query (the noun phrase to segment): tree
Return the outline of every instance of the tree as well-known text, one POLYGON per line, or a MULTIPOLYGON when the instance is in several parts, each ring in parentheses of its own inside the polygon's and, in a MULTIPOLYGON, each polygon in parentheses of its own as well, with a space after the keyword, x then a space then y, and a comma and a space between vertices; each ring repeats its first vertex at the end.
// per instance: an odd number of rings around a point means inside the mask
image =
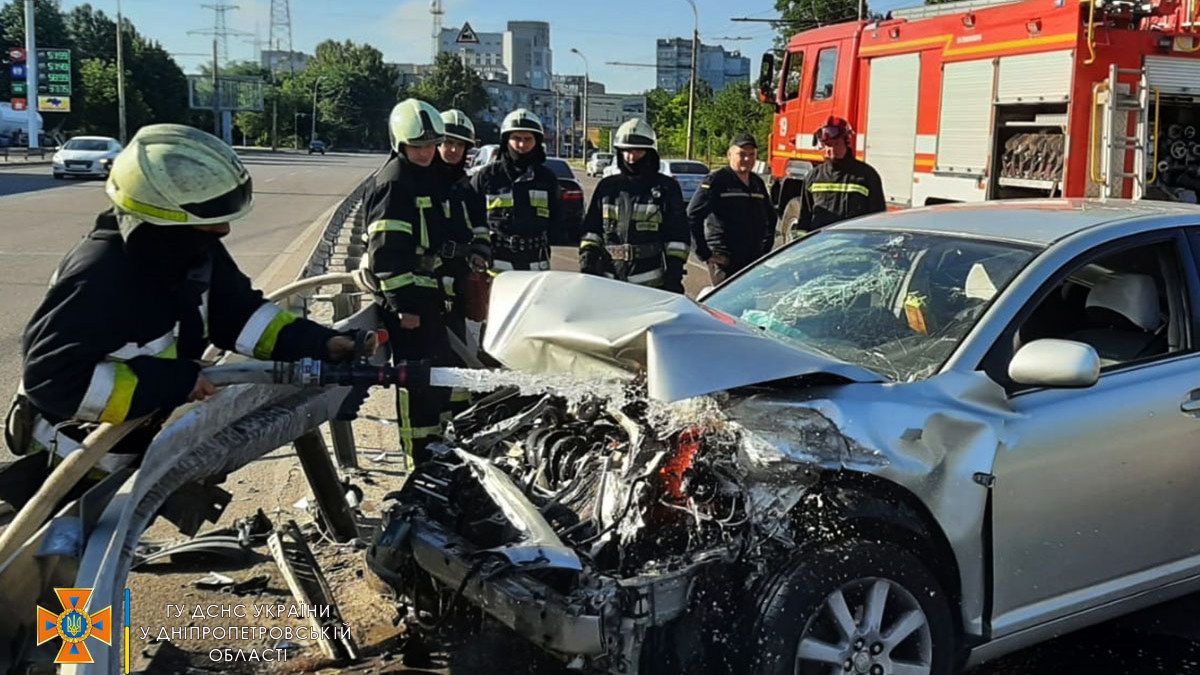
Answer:
POLYGON ((856 19, 859 15, 859 2, 862 2, 862 16, 866 18, 870 17, 867 0, 776 0, 775 5, 780 14, 781 23, 777 25, 778 34, 776 40, 777 47, 784 46, 793 34, 825 25, 856 19))
MULTIPOLYGON (((118 133, 118 110, 117 71, 116 65, 97 58, 83 60, 80 67, 80 88, 87 92, 86 104, 79 111, 80 125, 79 130, 83 133, 116 137, 118 133)), ((147 123, 153 113, 139 90, 126 87, 126 120, 128 129, 133 130, 147 123)))
POLYGON ((482 79, 475 70, 463 64, 459 58, 451 54, 443 52, 438 55, 432 72, 415 85, 410 93, 414 97, 426 101, 439 110, 457 108, 472 118, 477 118, 490 102, 482 83, 482 79))
POLYGON ((702 111, 703 126, 711 132, 715 150, 722 150, 726 148, 734 135, 745 132, 752 133, 760 144, 765 144, 773 123, 773 111, 770 105, 761 103, 752 98, 750 83, 738 82, 728 86, 716 95, 702 111))

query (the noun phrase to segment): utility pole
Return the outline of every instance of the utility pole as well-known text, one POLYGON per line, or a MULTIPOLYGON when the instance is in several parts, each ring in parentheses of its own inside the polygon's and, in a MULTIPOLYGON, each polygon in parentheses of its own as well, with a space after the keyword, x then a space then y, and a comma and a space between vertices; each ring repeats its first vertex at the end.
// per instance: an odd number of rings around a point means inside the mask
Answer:
POLYGON ((698 12, 695 0, 687 0, 693 11, 694 19, 694 26, 692 42, 688 114, 686 148, 686 158, 690 160, 693 156, 693 136, 694 126, 698 53, 699 49, 698 12))
POLYGON ((316 78, 313 88, 313 101, 310 138, 310 143, 316 139, 317 109, 317 97, 318 87, 321 80, 327 77, 323 75, 316 78))
MULTIPOLYGON (((238 5, 218 4, 201 4, 202 8, 214 10, 214 27, 210 29, 194 30, 188 31, 188 35, 211 35, 213 39, 213 66, 212 75, 213 97, 214 133, 220 138, 225 139, 224 126, 220 97, 221 93, 219 74, 221 61, 227 60, 227 49, 229 36, 251 36, 249 32, 231 29, 227 27, 226 15, 228 11, 238 9, 238 5)), ((232 137, 226 140, 232 145, 232 137)))
POLYGON ((581 155, 583 159, 587 160, 588 128, 588 110, 590 82, 590 68, 586 56, 576 48, 572 48, 570 51, 579 56, 583 60, 585 65, 584 82, 582 102, 583 108, 582 114, 583 128, 582 150, 581 155))
POLYGON ((117 52, 116 60, 117 64, 118 116, 118 123, 119 141, 123 145, 127 142, 126 112, 125 79, 123 52, 123 20, 121 0, 117 0, 116 46, 117 52))
POLYGON ((37 48, 35 34, 35 5, 34 0, 25 0, 24 7, 25 13, 26 45, 26 95, 27 105, 26 109, 28 142, 26 146, 30 149, 40 149, 40 142, 36 125, 38 84, 37 75, 37 48))
POLYGON ((218 51, 218 40, 216 35, 214 34, 212 46, 213 56, 212 81, 213 97, 214 134, 219 138, 223 137, 222 130, 222 126, 220 100, 220 89, 218 51))
POLYGON ((278 146, 278 92, 280 66, 278 54, 281 49, 286 49, 289 72, 292 77, 295 73, 295 63, 292 40, 292 28, 289 0, 271 0, 270 42, 274 44, 275 58, 271 65, 273 91, 272 102, 272 122, 271 145, 273 152, 278 146))

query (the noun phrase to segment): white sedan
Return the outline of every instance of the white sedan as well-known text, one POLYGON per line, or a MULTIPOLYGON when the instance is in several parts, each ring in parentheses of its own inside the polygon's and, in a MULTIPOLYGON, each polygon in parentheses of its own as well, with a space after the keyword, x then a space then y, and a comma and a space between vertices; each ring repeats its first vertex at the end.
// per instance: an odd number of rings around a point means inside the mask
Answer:
POLYGON ((79 136, 69 140, 52 156, 52 176, 59 179, 69 175, 107 178, 116 155, 124 148, 117 140, 109 137, 93 136, 79 136))

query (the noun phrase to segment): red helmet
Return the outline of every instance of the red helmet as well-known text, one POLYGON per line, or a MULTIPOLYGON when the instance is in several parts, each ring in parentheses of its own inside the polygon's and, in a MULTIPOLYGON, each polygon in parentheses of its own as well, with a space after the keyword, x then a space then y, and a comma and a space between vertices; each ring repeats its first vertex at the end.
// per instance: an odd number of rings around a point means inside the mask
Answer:
POLYGON ((835 116, 830 116, 823 125, 819 129, 815 131, 813 137, 814 145, 824 144, 828 141, 838 138, 844 137, 848 146, 852 147, 852 140, 854 135, 854 131, 850 125, 845 119, 835 116))

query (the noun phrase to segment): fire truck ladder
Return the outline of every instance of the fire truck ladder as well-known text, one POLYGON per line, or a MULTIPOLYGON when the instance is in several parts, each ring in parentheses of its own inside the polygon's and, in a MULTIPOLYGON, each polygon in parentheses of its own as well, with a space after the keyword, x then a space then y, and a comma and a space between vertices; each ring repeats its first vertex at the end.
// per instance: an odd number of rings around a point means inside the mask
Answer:
POLYGON ((1154 107, 1153 134, 1149 134, 1150 128, 1151 89, 1144 69, 1121 69, 1112 63, 1107 81, 1099 82, 1093 87, 1092 154, 1091 179, 1099 185, 1101 198, 1120 198, 1124 196, 1125 180, 1131 180, 1131 197, 1138 200, 1144 196, 1147 186, 1157 180, 1158 93, 1154 91, 1154 107), (1118 81, 1120 76, 1138 75, 1136 92, 1130 93, 1130 84, 1118 81), (1128 135, 1130 114, 1136 114, 1135 134, 1128 135), (1133 150, 1133 170, 1126 171, 1128 152, 1133 150), (1100 120, 1095 119, 1097 111, 1101 116, 1100 120))

